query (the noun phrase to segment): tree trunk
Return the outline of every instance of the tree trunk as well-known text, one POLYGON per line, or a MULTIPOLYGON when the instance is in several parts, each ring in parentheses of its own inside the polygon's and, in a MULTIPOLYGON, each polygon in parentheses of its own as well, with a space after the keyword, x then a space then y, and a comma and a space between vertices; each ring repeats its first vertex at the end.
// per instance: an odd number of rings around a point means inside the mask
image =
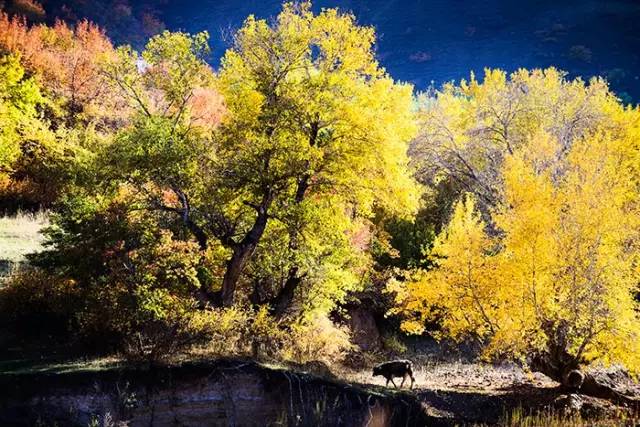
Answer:
POLYGON ((567 355, 567 357, 560 357, 556 354, 554 358, 548 354, 543 354, 535 357, 531 362, 530 366, 533 371, 539 372, 560 383, 564 387, 570 388, 571 383, 574 382, 573 376, 569 378, 571 371, 579 371, 579 367, 577 363, 573 363, 573 359, 567 355))
POLYGON ((640 408, 640 401, 626 395, 615 389, 616 385, 613 381, 607 378, 600 378, 591 373, 587 373, 581 370, 579 366, 575 363, 562 364, 557 362, 553 362, 547 357, 535 357, 531 364, 532 370, 542 373, 561 384, 561 388, 566 391, 572 393, 578 393, 590 396, 609 400, 616 404, 629 406, 633 408, 640 408))
POLYGON ((303 278, 298 276, 298 267, 293 266, 289 270, 287 278, 283 287, 276 297, 273 303, 274 309, 274 315, 279 319, 283 317, 286 313, 288 308, 293 300, 295 291, 303 278))
POLYGON ((235 298, 235 291, 239 278, 254 247, 239 245, 234 250, 232 256, 228 261, 222 285, 222 302, 223 306, 228 307, 234 304, 235 298))
POLYGON ((262 205, 256 208, 258 214, 252 227, 240 242, 234 245, 232 257, 228 260, 222 286, 222 302, 223 306, 228 307, 234 304, 235 300, 235 292, 239 278, 243 270, 265 231, 268 217, 267 210, 271 201, 271 197, 266 197, 262 205))

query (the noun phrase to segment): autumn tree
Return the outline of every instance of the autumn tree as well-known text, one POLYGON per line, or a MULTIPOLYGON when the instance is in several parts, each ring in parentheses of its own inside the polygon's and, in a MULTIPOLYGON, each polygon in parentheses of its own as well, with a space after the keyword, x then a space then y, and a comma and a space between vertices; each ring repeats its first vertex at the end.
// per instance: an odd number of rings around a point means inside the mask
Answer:
POLYGON ((38 124, 37 106, 45 101, 35 80, 25 76, 25 71, 19 63, 19 57, 11 55, 2 55, 0 59, 0 178, 7 175, 13 168, 15 162, 20 154, 21 141, 33 133, 38 124))
POLYGON ((36 79, 28 76, 27 72, 20 64, 19 55, 0 55, 0 199, 5 210, 49 204, 69 177, 70 158, 75 155, 75 138, 64 129, 52 130, 49 121, 44 118, 42 112, 51 102, 42 90, 36 79), (65 140, 66 150, 61 149, 60 140, 65 140))
POLYGON ((131 110, 127 108, 119 92, 111 90, 101 65, 113 55, 114 51, 110 41, 98 27, 85 21, 79 23, 73 28, 62 22, 57 22, 52 27, 42 24, 28 25, 26 19, 18 15, 11 17, 0 10, 0 51, 16 57, 25 73, 38 87, 46 102, 38 102, 35 118, 28 126, 23 126, 20 138, 11 145, 14 156, 13 164, 0 183, 0 198, 10 209, 50 207, 74 181, 86 178, 81 165, 94 155, 97 146, 109 139, 112 131, 126 123, 131 110))
POLYGON ((511 155, 529 141, 541 129, 556 139, 563 148, 560 153, 568 151, 574 142, 600 128, 615 130, 626 126, 622 107, 603 79, 593 78, 588 83, 580 79, 568 80, 563 72, 551 68, 543 70, 519 70, 509 75, 503 71, 487 69, 481 82, 472 74, 469 81, 462 80, 460 84, 448 83, 439 92, 421 95, 419 119, 421 132, 412 145, 412 156, 419 170, 419 180, 432 187, 442 187, 443 180, 459 192, 471 192, 476 195, 479 207, 484 214, 502 200, 501 172, 505 157, 511 155))
POLYGON ((22 64, 35 78, 52 99, 52 118, 60 116, 65 125, 74 125, 76 121, 93 122, 102 126, 117 123, 125 118, 127 111, 115 91, 109 91, 100 65, 113 54, 114 49, 110 41, 99 27, 85 20, 72 27, 59 20, 52 27, 44 24, 28 25, 25 18, 18 15, 12 17, 0 11, 0 49, 20 54, 22 64))
POLYGON ((482 344, 486 358, 509 358, 521 361, 561 382, 566 379, 569 372, 595 362, 624 364, 630 371, 637 372, 640 361, 637 357, 640 344, 637 294, 638 274, 638 250, 637 125, 630 125, 623 131, 600 130, 576 139, 570 147, 554 136, 541 131, 506 157, 500 172, 503 200, 490 217, 500 234, 488 234, 487 225, 480 217, 472 195, 457 203, 449 224, 438 238, 431 254, 435 267, 406 284, 396 284, 398 311, 407 317, 402 326, 407 332, 420 333, 426 319, 438 320, 442 326, 441 336, 460 340, 472 338, 482 344))
MULTIPOLYGON (((284 238, 285 246, 295 254, 305 231, 305 222, 328 221, 322 218, 332 212, 336 223, 345 215, 368 216, 375 202, 402 213, 413 208, 416 193, 406 168, 406 141, 412 136, 411 87, 394 83, 379 67, 373 53, 374 31, 370 28, 356 26, 354 16, 329 9, 314 17, 307 2, 299 5, 287 4, 272 25, 250 17, 236 35, 233 46, 224 57, 220 74, 221 87, 234 119, 222 127, 219 156, 222 160, 220 171, 230 167, 236 171, 230 182, 244 193, 234 203, 242 206, 243 227, 232 231, 239 236, 231 244, 232 253, 223 281, 223 299, 227 305, 234 300, 235 288, 248 257, 258 245, 270 218, 279 218, 288 230, 284 238)), ((294 261, 283 275, 279 305, 291 299, 296 286, 308 272, 294 261)))
POLYGON ((473 79, 458 86, 451 84, 433 96, 423 98, 421 135, 415 142, 412 151, 422 179, 436 195, 443 181, 457 188, 458 194, 469 192, 466 203, 459 201, 429 257, 435 267, 407 284, 397 285, 399 310, 406 317, 405 330, 415 332, 422 330, 425 319, 442 322, 442 336, 460 339, 473 339, 482 344, 487 357, 518 359, 560 381, 572 370, 596 361, 607 363, 622 362, 632 371, 638 370, 634 347, 638 342, 633 329, 637 323, 635 312, 637 237, 638 119, 639 110, 622 106, 603 80, 593 78, 587 85, 579 79, 569 81, 556 69, 526 71, 521 69, 508 77, 504 72, 487 70, 483 83, 473 79))
POLYGON ((287 3, 273 23, 249 17, 234 38, 233 45, 226 53, 213 87, 203 62, 206 38, 167 33, 152 40, 142 54, 145 65, 138 71, 134 52, 127 51, 128 60, 114 65, 127 68, 126 72, 112 72, 113 79, 138 103, 144 120, 125 132, 111 151, 120 159, 118 169, 132 174, 126 179, 148 194, 149 206, 179 218, 205 251, 223 255, 220 269, 221 301, 228 306, 237 301, 237 288, 242 284, 244 296, 270 305, 283 314, 305 282, 305 301, 325 308, 359 283, 364 260, 356 253, 366 248, 366 220, 375 204, 405 214, 415 208, 417 191, 407 168, 406 145, 414 131, 411 108, 411 86, 396 83, 378 66, 373 53, 374 34, 371 28, 356 26, 354 17, 329 8, 314 16, 308 3, 297 5, 287 3), (218 90, 224 97, 227 113, 213 132, 194 126, 195 97, 202 90, 218 90), (160 89, 146 95, 140 88, 151 85, 160 89), (154 101, 158 95, 164 100, 158 109, 154 101))

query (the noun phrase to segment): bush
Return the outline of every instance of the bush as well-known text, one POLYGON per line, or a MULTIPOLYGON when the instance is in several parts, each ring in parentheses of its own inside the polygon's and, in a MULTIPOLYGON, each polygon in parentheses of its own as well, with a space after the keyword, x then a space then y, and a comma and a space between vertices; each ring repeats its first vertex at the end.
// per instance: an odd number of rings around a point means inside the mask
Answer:
POLYGON ((334 363, 342 361, 348 352, 355 348, 350 340, 350 336, 348 328, 334 324, 327 316, 318 315, 307 321, 302 321, 294 323, 290 326, 291 331, 288 335, 281 353, 284 358, 300 363, 306 363, 310 361, 321 361, 330 365, 334 363))
POLYGON ((1 323, 9 325, 23 337, 50 333, 57 334, 65 333, 70 327, 73 314, 81 305, 77 285, 74 281, 50 275, 38 269, 23 268, 14 274, 8 281, 4 287, 0 287, 0 309, 1 323))
POLYGON ((205 346, 197 351, 209 357, 232 356, 244 355, 259 359, 283 360, 303 364, 314 361, 320 361, 329 365, 342 360, 347 353, 354 349, 347 329, 336 325, 325 316, 317 316, 309 320, 299 320, 288 323, 277 320, 269 311, 267 306, 261 306, 255 309, 250 307, 234 306, 227 308, 220 308, 205 310, 198 315, 203 321, 204 327, 210 335, 205 346))
POLYGON ((87 308, 81 315, 81 330, 84 334, 99 336, 106 332, 116 339, 118 347, 122 347, 128 359, 153 362, 170 356, 194 343, 201 342, 211 336, 211 328, 206 317, 199 315, 198 301, 194 297, 200 286, 197 276, 200 256, 196 244, 173 240, 170 234, 161 232, 139 249, 123 252, 108 259, 108 274, 88 288, 87 308))
POLYGON ((60 331, 65 337, 83 342, 94 351, 120 351, 128 360, 153 363, 173 356, 196 345, 211 356, 247 355, 256 358, 287 359, 302 363, 312 360, 321 360, 330 363, 340 359, 351 346, 348 331, 333 324, 327 317, 317 316, 307 320, 279 320, 272 314, 268 305, 254 307, 243 305, 221 308, 210 308, 207 296, 203 298, 203 290, 210 293, 211 274, 206 274, 207 254, 193 241, 185 241, 158 225, 159 218, 137 209, 134 196, 122 187, 110 198, 77 197, 68 199, 53 217, 53 225, 47 229, 47 250, 29 258, 35 267, 19 276, 9 287, 2 301, 12 307, 13 319, 38 317, 47 313, 61 325, 60 331))
POLYGON ((2 294, 0 303, 6 308, 3 312, 8 321, 17 324, 41 324, 45 318, 47 325, 56 325, 56 332, 64 338, 83 342, 94 351, 122 351, 127 358, 138 361, 143 360, 153 362, 172 355, 194 343, 201 342, 212 334, 205 318, 199 312, 203 307, 196 298, 201 287, 198 277, 202 256, 197 244, 176 239, 171 232, 159 230, 153 217, 132 207, 130 194, 125 191, 117 194, 111 199, 71 198, 53 218, 53 226, 47 229, 47 250, 30 257, 34 267, 21 273, 10 282, 2 294))
POLYGON ((399 355, 403 354, 407 352, 407 347, 400 339, 397 334, 391 333, 391 334, 383 336, 382 340, 384 349, 389 352, 395 355, 399 355))
POLYGON ((253 313, 248 309, 238 306, 233 306, 226 308, 216 308, 202 311, 196 314, 193 319, 194 324, 209 331, 209 338, 204 346, 198 350, 209 356, 226 356, 248 354, 249 350, 249 346, 247 342, 249 335, 249 329, 253 313))
MULTIPOLYGON (((146 362, 153 363, 171 358, 177 353, 195 344, 202 343, 210 339, 213 333, 215 318, 205 311, 199 312, 195 306, 195 301, 181 301, 156 295, 155 298, 163 299, 162 304, 172 304, 169 311, 161 317, 157 316, 151 311, 141 310, 137 315, 141 317, 132 324, 130 329, 122 330, 123 340, 122 346, 124 356, 129 360, 135 362, 146 362)), ((155 305, 159 301, 154 301, 155 305)))

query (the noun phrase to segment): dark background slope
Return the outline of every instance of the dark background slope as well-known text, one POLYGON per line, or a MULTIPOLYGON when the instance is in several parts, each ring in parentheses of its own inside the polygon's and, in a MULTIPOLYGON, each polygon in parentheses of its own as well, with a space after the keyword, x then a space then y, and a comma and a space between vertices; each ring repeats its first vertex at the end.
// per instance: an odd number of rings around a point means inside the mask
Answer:
MULTIPOLYGON (((510 71, 522 67, 533 68, 554 65, 576 76, 602 75, 608 78, 613 89, 625 100, 637 102, 640 97, 640 1, 635 0, 327 0, 316 0, 313 9, 336 6, 354 12, 361 24, 375 25, 378 35, 378 53, 380 61, 396 79, 412 82, 421 90, 433 83, 437 86, 446 81, 468 77, 471 70, 481 75, 484 67, 499 67, 510 71)), ((210 31, 213 51, 211 62, 215 67, 226 47, 222 35, 239 27, 246 16, 252 14, 262 17, 274 16, 280 8, 280 0, 205 0, 201 1, 155 0, 134 1, 130 0, 95 1, 83 0, 43 0, 49 21, 59 16, 70 20, 88 17, 107 28, 109 35, 118 42, 130 42, 139 46, 149 36, 164 28, 194 32, 204 30, 210 31)))

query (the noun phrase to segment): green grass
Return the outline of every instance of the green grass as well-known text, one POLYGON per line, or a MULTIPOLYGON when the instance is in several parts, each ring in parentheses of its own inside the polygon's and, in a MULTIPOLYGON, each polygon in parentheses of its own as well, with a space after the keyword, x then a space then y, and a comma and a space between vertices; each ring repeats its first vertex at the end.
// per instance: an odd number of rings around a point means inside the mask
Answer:
POLYGON ((14 266, 25 260, 25 254, 35 252, 41 249, 44 238, 41 232, 43 228, 48 225, 48 218, 46 213, 37 213, 35 214, 19 212, 17 215, 11 216, 0 217, 0 277, 8 274, 14 266))

